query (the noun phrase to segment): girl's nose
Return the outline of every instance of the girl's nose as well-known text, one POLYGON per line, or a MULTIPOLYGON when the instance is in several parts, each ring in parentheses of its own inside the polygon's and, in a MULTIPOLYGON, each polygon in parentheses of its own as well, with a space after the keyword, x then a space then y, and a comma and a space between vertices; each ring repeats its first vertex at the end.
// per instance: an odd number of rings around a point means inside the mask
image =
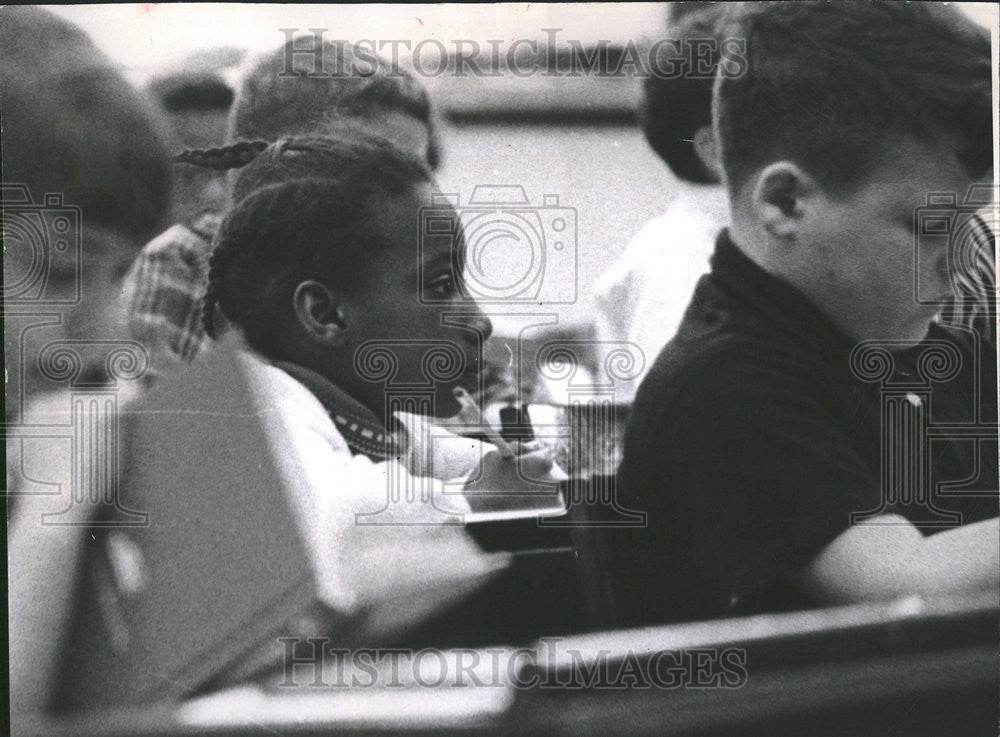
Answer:
POLYGON ((440 317, 444 324, 459 329, 464 339, 470 343, 482 345, 492 335, 493 327, 491 320, 473 303, 474 311, 464 312, 459 315, 451 315, 445 314, 440 317))
POLYGON ((489 317, 484 313, 477 311, 476 315, 470 320, 470 326, 480 334, 484 343, 492 334, 493 326, 489 317))

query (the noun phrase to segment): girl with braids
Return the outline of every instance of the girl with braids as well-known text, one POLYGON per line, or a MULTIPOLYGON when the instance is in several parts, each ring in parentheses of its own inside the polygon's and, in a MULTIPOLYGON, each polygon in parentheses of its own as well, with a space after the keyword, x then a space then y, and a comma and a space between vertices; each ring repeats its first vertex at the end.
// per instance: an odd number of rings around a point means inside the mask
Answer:
MULTIPOLYGON (((514 574, 509 553, 484 553, 462 525, 475 492, 504 492, 541 492, 554 499, 551 482, 552 461, 544 452, 522 445, 516 458, 504 458, 490 445, 454 435, 398 408, 442 417, 459 412, 454 388, 475 388, 482 342, 491 334, 490 321, 463 294, 460 272, 464 245, 454 210, 435 204, 434 215, 452 224, 451 232, 420 239, 421 210, 436 192, 425 164, 382 139, 346 130, 337 138, 292 138, 273 143, 243 142, 222 149, 184 153, 182 161, 221 169, 238 168, 234 201, 216 236, 205 303, 205 326, 218 344, 183 369, 162 377, 136 414, 160 435, 137 429, 132 442, 142 450, 129 477, 136 509, 147 503, 166 539, 183 539, 183 554, 145 549, 146 559, 170 557, 169 580, 186 582, 179 617, 196 642, 233 643, 225 627, 233 610, 256 631, 298 636, 328 636, 343 646, 394 644, 440 613, 452 633, 463 626, 442 611, 485 585, 514 574), (270 519, 286 507, 292 518, 271 521, 276 530, 292 521, 308 565, 309 590, 283 591, 277 600, 264 593, 287 546, 268 537, 264 551, 241 555, 253 514, 270 519), (205 508, 247 507, 239 525, 221 523, 205 508), (304 598, 312 602, 306 620, 280 611, 304 598), (211 604, 231 579, 261 583, 225 590, 226 609, 211 604), (386 398, 406 388, 408 405, 397 407, 386 398), (219 400, 237 385, 249 388, 232 400, 219 400), (265 495, 276 484, 288 505, 265 495), (247 469, 258 469, 267 480, 246 480, 247 469), (219 332, 216 314, 221 313, 231 327, 219 332), (261 422, 266 443, 259 441, 253 422, 261 422), (249 400, 255 412, 241 411, 249 400)), ((81 658, 65 667, 68 697, 81 707, 125 703, 178 688, 204 689, 205 682, 172 670, 171 679, 150 680, 169 665, 111 654, 107 661, 84 654, 109 647, 105 628, 73 635, 81 658), (108 682, 127 691, 109 697, 108 682)), ((272 638, 212 656, 212 684, 228 685, 282 664, 272 638)), ((143 625, 153 638, 177 625, 161 608, 153 607, 143 625)), ((97 618, 81 616, 81 629, 97 618)), ((200 680, 210 667, 200 662, 200 680)))
MULTIPOLYGON (((441 158, 437 129, 437 118, 426 90, 417 78, 386 59, 341 42, 325 41, 306 54, 309 39, 289 39, 284 45, 248 64, 237 87, 228 120, 226 142, 258 139, 273 141, 286 136, 334 134, 348 124, 376 132, 435 167, 441 158)), ((172 367, 190 361, 210 343, 202 330, 199 301, 205 287, 207 259, 222 213, 209 208, 178 222, 145 245, 125 279, 122 297, 131 337, 145 345, 151 356, 147 384, 172 367)), ((184 171, 179 181, 188 181, 184 171)))
MULTIPOLYGON (((221 319, 238 325, 249 346, 271 360, 324 376, 381 418, 386 417, 385 385, 366 375, 359 349, 372 341, 393 344, 396 383, 426 382, 424 355, 434 341, 449 347, 438 359, 450 358, 465 365, 466 371, 438 384, 430 411, 439 416, 451 416, 460 410, 452 390, 459 384, 474 390, 479 366, 479 347, 493 329, 488 318, 462 294, 460 269, 464 244, 459 230, 420 239, 420 210, 430 203, 435 189, 426 164, 382 138, 344 127, 339 137, 313 137, 237 143, 224 148, 182 153, 178 161, 220 170, 240 169, 234 188, 234 204, 221 225, 209 263, 208 285, 202 306, 205 332, 216 337, 221 319), (443 317, 457 309, 461 310, 463 325, 443 317)), ((457 224, 455 211, 436 208, 436 216, 457 224)))
MULTIPOLYGON (((397 459, 408 446, 411 469, 441 478, 469 475, 482 456, 478 445, 463 438, 462 447, 470 450, 460 458, 430 457, 430 449, 418 447, 427 430, 419 416, 450 417, 462 410, 454 390, 477 390, 483 345, 493 329, 489 319, 461 288, 465 244, 455 209, 441 204, 426 163, 382 138, 344 127, 339 137, 311 137, 238 143, 221 149, 184 152, 179 161, 220 169, 238 169, 233 206, 222 222, 211 258, 203 314, 206 335, 217 337, 222 321, 233 325, 250 349, 272 363, 271 373, 287 388, 297 382, 317 398, 335 424, 338 448, 376 460, 397 459), (394 386, 427 387, 422 400, 403 407, 389 405, 394 386), (421 211, 433 201, 435 220, 449 224, 449 232, 421 232, 421 211)), ((472 488, 525 490, 526 479, 545 479, 552 469, 551 458, 527 444, 516 464, 489 452, 472 488)), ((435 427, 437 439, 450 434, 435 427)))

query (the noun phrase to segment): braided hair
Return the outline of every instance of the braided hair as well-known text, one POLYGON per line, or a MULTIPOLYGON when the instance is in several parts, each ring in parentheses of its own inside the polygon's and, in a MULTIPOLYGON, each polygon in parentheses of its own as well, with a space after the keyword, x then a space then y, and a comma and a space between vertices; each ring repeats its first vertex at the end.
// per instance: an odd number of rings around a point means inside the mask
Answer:
POLYGON ((402 194, 432 179, 426 163, 382 138, 347 128, 336 137, 306 137, 267 141, 241 141, 222 148, 182 152, 177 161, 219 170, 240 169, 233 191, 233 204, 220 226, 209 262, 208 286, 204 295, 202 317, 206 334, 213 338, 216 308, 242 328, 250 344, 262 354, 277 357, 284 323, 291 312, 291 297, 298 282, 314 277, 346 292, 358 283, 357 271, 378 248, 374 204, 388 196, 402 194))
POLYGON ((265 141, 240 141, 228 146, 203 150, 189 150, 182 152, 176 156, 175 160, 180 163, 192 164, 204 168, 222 171, 244 167, 271 145, 265 141))

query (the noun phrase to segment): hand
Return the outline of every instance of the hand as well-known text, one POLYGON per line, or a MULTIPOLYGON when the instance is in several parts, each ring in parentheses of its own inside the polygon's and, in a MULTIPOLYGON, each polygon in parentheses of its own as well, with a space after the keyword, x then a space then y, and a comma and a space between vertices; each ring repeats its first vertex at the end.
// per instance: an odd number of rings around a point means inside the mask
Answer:
POLYGON ((489 492, 526 492, 550 493, 555 490, 553 484, 539 481, 547 476, 553 468, 553 459, 547 448, 532 449, 533 443, 518 443, 512 446, 518 454, 514 458, 504 459, 498 451, 491 451, 485 455, 477 470, 470 476, 470 480, 465 486, 466 491, 489 492))
POLYGON ((551 459, 551 451, 547 445, 541 440, 535 438, 530 440, 515 440, 507 442, 509 446, 514 452, 515 456, 520 456, 543 451, 548 453, 551 459))

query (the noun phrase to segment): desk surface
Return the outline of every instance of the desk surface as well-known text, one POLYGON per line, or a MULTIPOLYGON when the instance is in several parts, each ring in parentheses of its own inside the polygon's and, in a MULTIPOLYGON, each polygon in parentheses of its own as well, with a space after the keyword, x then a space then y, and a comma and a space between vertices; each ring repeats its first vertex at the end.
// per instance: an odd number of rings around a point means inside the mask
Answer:
POLYGON ((469 651, 443 651, 443 658, 412 653, 395 680, 351 688, 335 685, 236 689, 172 706, 162 706, 55 721, 26 718, 13 721, 14 734, 69 737, 95 733, 133 737, 174 734, 204 735, 421 734, 660 734, 689 735, 768 734, 881 734, 897 729, 908 736, 993 734, 997 718, 998 603, 993 593, 945 599, 905 599, 896 602, 589 635, 538 643, 530 648, 500 648, 483 652, 479 670, 468 665, 469 651), (599 682, 615 672, 607 667, 629 661, 651 664, 659 653, 715 652, 726 647, 745 653, 745 681, 712 688, 684 683, 671 687, 599 682), (579 677, 599 679, 587 685, 573 679, 579 677))

